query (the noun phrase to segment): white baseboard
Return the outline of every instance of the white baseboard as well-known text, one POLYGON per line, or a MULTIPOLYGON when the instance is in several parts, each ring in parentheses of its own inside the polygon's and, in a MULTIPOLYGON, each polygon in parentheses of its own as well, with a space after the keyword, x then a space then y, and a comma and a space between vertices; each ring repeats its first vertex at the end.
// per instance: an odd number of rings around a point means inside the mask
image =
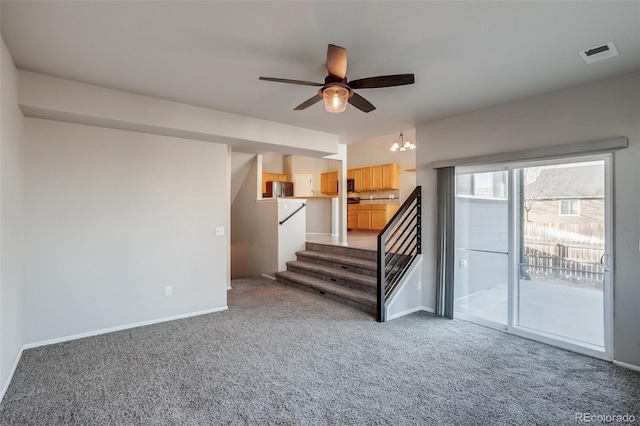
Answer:
POLYGON ((307 232, 306 235, 313 236, 328 236, 326 237, 335 236, 333 235, 337 236, 339 234, 333 234, 329 232, 327 233, 321 233, 311 232, 307 232))
POLYGON ((392 320, 412 313, 420 311, 425 311, 431 313, 435 313, 435 310, 431 308, 423 306, 418 306, 392 315, 388 317, 388 320, 392 320))
POLYGON ((613 362, 615 364, 622 367, 633 370, 638 371, 640 371, 640 366, 623 362, 618 361, 614 359, 613 362))
POLYGON ((423 306, 422 309, 422 310, 430 313, 435 314, 435 309, 433 308, 423 306))
POLYGON ((113 327, 91 331, 63 337, 25 344, 22 348, 25 349, 29 349, 64 342, 113 332, 170 321, 192 317, 227 310, 227 306, 210 309, 161 318, 140 322, 113 327))
POLYGON ((276 280, 275 276, 266 274, 261 274, 262 277, 272 280, 276 280))
POLYGON ((25 348, 26 347, 22 346, 19 351, 12 367, 7 378, 6 382, 0 391, 0 401, 1 403, 7 390, 21 358, 23 352, 25 348))

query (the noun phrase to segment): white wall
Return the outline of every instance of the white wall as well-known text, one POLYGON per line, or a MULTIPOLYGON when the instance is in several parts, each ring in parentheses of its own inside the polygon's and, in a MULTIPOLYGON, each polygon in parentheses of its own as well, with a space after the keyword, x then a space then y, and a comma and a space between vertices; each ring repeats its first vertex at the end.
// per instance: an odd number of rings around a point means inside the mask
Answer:
POLYGON ((176 137, 227 144, 245 152, 268 151, 317 156, 338 153, 339 139, 338 135, 253 118, 165 100, 73 81, 27 71, 19 71, 19 104, 25 116, 48 119, 176 137))
MULTIPOLYGON (((400 199, 402 203, 411 193, 415 189, 416 183, 416 172, 407 170, 416 168, 416 150, 410 150, 402 152, 394 152, 388 151, 392 144, 399 136, 399 132, 396 134, 388 135, 353 144, 347 145, 347 165, 348 169, 384 164, 395 163, 399 163, 400 179, 400 199)), ((404 131, 405 139, 415 141, 415 130, 404 131)))
POLYGON ((232 204, 241 187, 248 175, 253 163, 256 154, 250 154, 232 151, 230 161, 231 165, 230 166, 231 170, 230 175, 231 184, 230 193, 230 199, 232 204))
POLYGON ((293 155, 295 156, 284 156, 284 171, 288 176, 292 176, 295 174, 312 174, 312 191, 315 196, 321 196, 321 174, 330 171, 338 170, 339 166, 339 162, 335 160, 329 160, 321 158, 317 158, 293 155))
POLYGON ((305 200, 283 200, 281 199, 277 201, 278 207, 278 223, 292 216, 282 225, 276 224, 278 232, 278 262, 277 269, 271 272, 284 271, 287 269, 286 262, 296 260, 296 252, 305 249, 306 233, 306 217, 307 209, 306 207, 291 216, 292 214, 301 207, 305 200))
POLYGON ((266 272, 276 272, 278 255, 277 244, 277 227, 272 225, 277 221, 277 202, 257 204, 258 174, 258 161, 261 161, 260 156, 256 156, 252 162, 252 166, 231 206, 231 275, 232 279, 254 276, 258 276, 266 272))
POLYGON ((279 173, 285 173, 284 170, 283 161, 284 155, 279 153, 264 153, 262 156, 262 172, 279 173))
POLYGON ((17 105, 17 71, 3 40, 0 55, 0 185, 0 399, 3 394, 24 341, 23 330, 23 290, 24 284, 23 261, 23 233, 24 229, 23 214, 23 180, 24 168, 23 117, 17 105))
POLYGON ((423 256, 418 254, 402 279, 400 287, 396 288, 386 305, 386 317, 388 321, 420 310, 425 310, 432 313, 435 311, 422 305, 421 292, 422 294, 422 264, 423 256))
POLYGON ((310 234, 319 234, 330 235, 338 232, 333 222, 339 218, 336 217, 335 206, 337 199, 330 197, 324 197, 322 198, 310 198, 307 200, 306 215, 306 232, 310 234))
POLYGON ((235 279, 266 274, 272 276, 275 272, 285 270, 285 262, 294 259, 296 250, 301 250, 304 246, 306 222, 306 210, 301 211, 281 227, 278 223, 299 207, 306 200, 296 200, 277 198, 269 198, 258 201, 257 197, 258 179, 260 156, 255 156, 251 169, 231 207, 231 277, 235 279))
POLYGON ((227 188, 227 145, 36 119, 26 118, 25 123, 25 238, 26 244, 25 341, 31 343, 140 322, 226 307, 228 247, 227 236, 215 236, 215 227, 227 224, 229 209, 229 194, 227 188), (165 286, 173 286, 173 296, 165 297, 165 286))
POLYGON ((425 255, 423 304, 430 307, 435 307, 435 232, 436 172, 427 168, 428 162, 552 146, 562 144, 624 136, 629 138, 629 147, 614 154, 614 280, 614 358, 618 361, 640 366, 640 335, 637 328, 640 323, 640 255, 639 251, 640 229, 640 128, 640 73, 630 75, 520 101, 418 126, 416 130, 418 140, 417 147, 418 184, 423 186, 423 251, 425 255))

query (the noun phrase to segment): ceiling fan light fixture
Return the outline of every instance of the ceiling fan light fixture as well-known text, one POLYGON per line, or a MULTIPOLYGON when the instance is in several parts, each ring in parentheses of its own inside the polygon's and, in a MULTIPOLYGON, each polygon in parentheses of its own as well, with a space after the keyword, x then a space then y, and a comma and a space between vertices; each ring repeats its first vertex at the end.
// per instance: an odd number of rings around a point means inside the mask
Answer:
POLYGON ((344 87, 340 86, 331 86, 324 89, 322 93, 326 110, 331 113, 339 113, 344 112, 347 106, 350 93, 350 90, 344 87))

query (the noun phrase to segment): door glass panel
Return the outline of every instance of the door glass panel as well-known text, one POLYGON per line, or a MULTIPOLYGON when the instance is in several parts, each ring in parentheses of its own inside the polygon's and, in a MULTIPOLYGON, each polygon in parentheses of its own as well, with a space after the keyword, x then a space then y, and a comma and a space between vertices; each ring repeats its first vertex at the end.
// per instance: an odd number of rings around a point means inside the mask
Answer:
POLYGON ((508 242, 508 230, 507 171, 489 172, 461 174, 457 175, 456 218, 455 240, 456 238, 454 285, 455 293, 454 316, 462 318, 475 319, 506 326, 508 311, 508 273, 509 269, 508 242))
POLYGON ((519 247, 517 271, 517 326, 597 346, 604 347, 604 287, 605 271, 601 261, 605 252, 605 161, 593 161, 516 169, 518 182, 519 222, 519 247))

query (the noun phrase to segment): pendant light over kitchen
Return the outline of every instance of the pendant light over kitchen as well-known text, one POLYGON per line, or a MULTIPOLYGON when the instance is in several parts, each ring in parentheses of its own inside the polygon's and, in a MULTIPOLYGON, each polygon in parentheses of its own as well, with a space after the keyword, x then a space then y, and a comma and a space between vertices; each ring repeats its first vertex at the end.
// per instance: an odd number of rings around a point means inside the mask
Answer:
POLYGON ((416 148, 416 145, 412 142, 407 139, 407 140, 404 139, 403 132, 401 132, 399 136, 394 142, 390 148, 390 151, 394 152, 399 151, 403 151, 412 150, 416 148))

